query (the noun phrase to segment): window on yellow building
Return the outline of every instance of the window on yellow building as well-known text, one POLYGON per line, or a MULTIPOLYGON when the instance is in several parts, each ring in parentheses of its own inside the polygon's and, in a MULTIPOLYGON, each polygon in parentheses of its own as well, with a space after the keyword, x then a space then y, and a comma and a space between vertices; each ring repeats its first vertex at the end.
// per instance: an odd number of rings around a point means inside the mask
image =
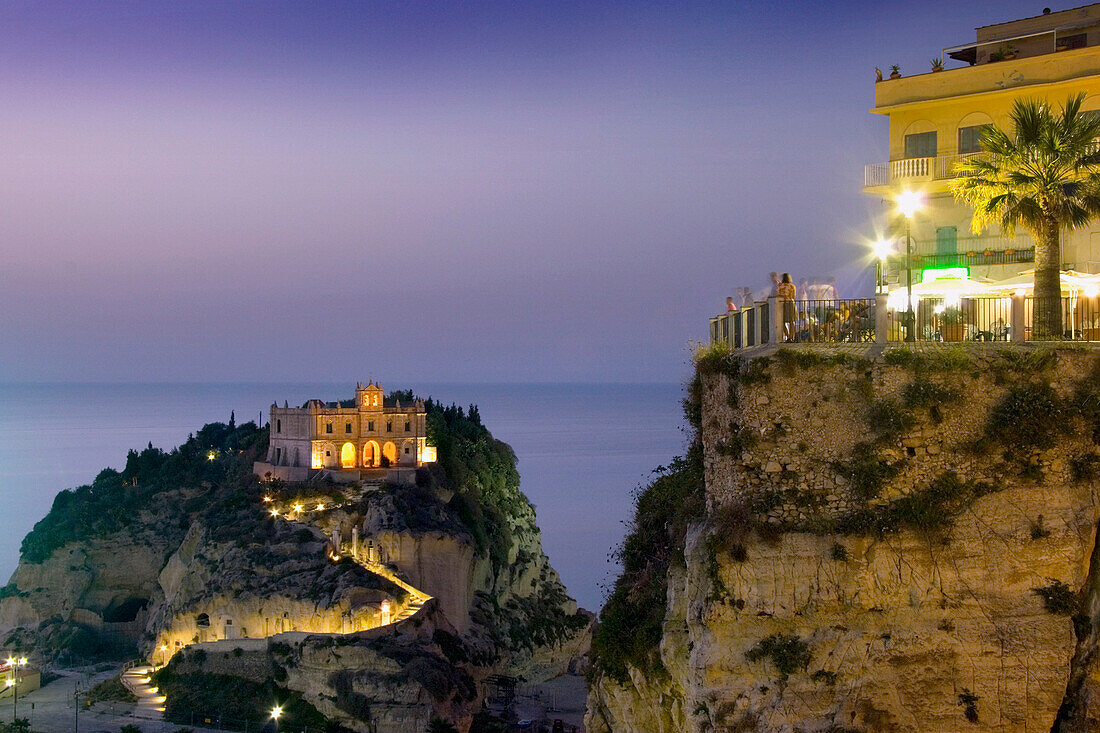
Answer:
POLYGON ((937 132, 928 132, 905 135, 904 141, 905 145, 905 158, 928 157, 934 157, 937 153, 937 132))
POLYGON ((961 127, 958 130, 958 153, 962 154, 978 152, 981 150, 980 141, 982 132, 991 125, 977 125, 973 126, 961 127))
POLYGON ((349 435, 352 431, 352 425, 350 422, 345 424, 345 433, 349 435))
POLYGON ((409 432, 411 428, 410 427, 410 423, 411 422, 407 421, 404 424, 404 430, 405 432, 409 432))
POLYGON ((374 432, 373 431, 375 430, 374 421, 368 421, 368 431, 374 432))
POLYGON ((1067 36, 1061 36, 1057 38, 1056 45, 1057 50, 1068 50, 1087 47, 1087 33, 1081 33, 1067 36))
POLYGON ((332 433, 333 431, 333 424, 331 423, 326 423, 326 433, 332 433))
POLYGON ((387 422, 386 425, 386 432, 392 432, 392 422, 387 422))

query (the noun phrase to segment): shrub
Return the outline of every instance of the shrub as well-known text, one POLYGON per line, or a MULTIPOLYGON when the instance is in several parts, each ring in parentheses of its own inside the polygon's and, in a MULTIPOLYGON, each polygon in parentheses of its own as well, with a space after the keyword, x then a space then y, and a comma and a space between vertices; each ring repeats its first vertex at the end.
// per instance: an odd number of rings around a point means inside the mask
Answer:
POLYGON ((912 428, 914 421, 912 414, 899 402, 890 398, 884 398, 873 401, 868 407, 866 419, 869 426, 879 440, 887 440, 892 439, 912 428))
POLYGON ((978 723, 979 718, 978 715, 977 703, 979 699, 978 696, 970 692, 968 688, 963 688, 963 690, 958 696, 958 700, 960 705, 964 706, 964 717, 971 723, 978 723))
POLYGON ((1043 449, 1053 446, 1057 435, 1070 429, 1071 412, 1048 384, 1030 383, 1011 387, 1006 393, 992 408, 986 428, 986 436, 1012 448, 1023 450, 1036 448, 1043 449))
POLYGON ((1031 539, 1036 540, 1051 536, 1050 535, 1050 531, 1045 528, 1044 523, 1043 515, 1038 515, 1035 521, 1029 523, 1029 525, 1031 539))
POLYGON ((929 407, 955 401, 961 398, 962 394, 959 390, 938 385, 919 378, 903 388, 902 400, 905 406, 910 408, 929 407))
POLYGON ((843 562, 850 559, 850 555, 846 547, 839 543, 834 543, 830 551, 830 558, 835 561, 843 562))
POLYGON ((928 531, 944 529, 951 525, 956 514, 970 504, 974 499, 988 491, 988 486, 974 481, 962 482, 954 471, 949 471, 937 477, 924 489, 902 497, 888 505, 885 514, 885 526, 928 531))
POLYGON ((847 461, 833 463, 834 470, 849 481, 854 495, 864 501, 877 497, 881 491, 884 484, 895 477, 900 471, 902 461, 891 463, 879 457, 873 445, 865 441, 853 446, 851 456, 847 461))
POLYGON ((829 686, 835 686, 838 677, 837 673, 822 669, 818 669, 811 676, 812 681, 825 684, 829 686))
POLYGON ((121 681, 120 677, 112 677, 97 684, 89 691, 86 698, 88 703, 94 703, 104 701, 109 701, 129 703, 137 703, 137 698, 121 681))
POLYGON ((427 729, 427 733, 457 733, 457 729, 453 723, 437 717, 433 717, 429 723, 427 729))
POLYGON ((1081 604, 1079 596, 1063 581, 1056 579, 1049 579, 1048 585, 1031 589, 1033 593, 1039 596, 1048 612, 1055 615, 1074 616, 1080 612, 1081 604))
POLYGON ((701 445, 697 439, 690 444, 686 457, 676 459, 646 488, 635 496, 635 511, 627 535, 615 553, 622 566, 622 570, 601 613, 592 640, 593 669, 621 683, 629 681, 628 666, 649 672, 658 668, 657 650, 662 636, 667 600, 667 573, 672 562, 683 562, 685 536, 689 524, 706 516, 701 445))
POLYGON ((770 660, 777 670, 782 680, 788 679, 791 674, 797 671, 806 669, 812 659, 812 655, 807 644, 796 635, 777 633, 762 639, 744 654, 748 662, 755 662, 764 659, 770 660))
POLYGON ((723 342, 713 342, 710 344, 697 346, 693 354, 693 359, 697 373, 702 375, 723 374, 732 379, 736 379, 740 370, 741 359, 729 345, 723 342))
POLYGON ((1088 453, 1071 459, 1070 467, 1073 479, 1078 482, 1090 481, 1094 480, 1100 476, 1100 455, 1093 453, 1088 453))

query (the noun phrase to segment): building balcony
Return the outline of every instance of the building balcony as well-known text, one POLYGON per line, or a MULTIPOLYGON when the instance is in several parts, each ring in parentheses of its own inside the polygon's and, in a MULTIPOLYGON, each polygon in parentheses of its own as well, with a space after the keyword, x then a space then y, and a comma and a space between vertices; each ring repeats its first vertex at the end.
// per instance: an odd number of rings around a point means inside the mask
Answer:
MULTIPOLYGON (((913 270, 954 267, 981 267, 1032 263, 1034 259, 1034 247, 1030 235, 1019 234, 1014 237, 999 235, 984 235, 935 240, 914 240, 912 244, 913 270)), ((887 270, 892 274, 905 269, 905 244, 902 240, 896 250, 887 260, 887 270)))
POLYGON ((957 177, 956 166, 961 162, 979 157, 982 153, 965 153, 939 156, 906 158, 880 163, 866 165, 864 171, 864 189, 870 191, 895 185, 903 185, 909 183, 920 183, 925 184, 940 181, 947 181, 957 177))

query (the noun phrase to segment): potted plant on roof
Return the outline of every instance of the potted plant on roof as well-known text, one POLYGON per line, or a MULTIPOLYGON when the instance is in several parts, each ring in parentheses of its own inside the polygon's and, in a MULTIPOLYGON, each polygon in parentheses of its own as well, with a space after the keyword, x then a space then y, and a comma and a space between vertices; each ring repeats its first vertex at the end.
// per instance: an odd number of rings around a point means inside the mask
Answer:
POLYGON ((951 306, 944 309, 940 316, 940 330, 943 342, 960 342, 965 339, 966 329, 965 314, 958 306, 951 306))
POLYGON ((940 72, 944 71, 944 62, 942 57, 938 57, 931 60, 931 69, 933 73, 940 72))
POLYGON ((895 64, 890 67, 891 72, 889 78, 892 79, 897 79, 901 78, 900 69, 899 65, 895 64))

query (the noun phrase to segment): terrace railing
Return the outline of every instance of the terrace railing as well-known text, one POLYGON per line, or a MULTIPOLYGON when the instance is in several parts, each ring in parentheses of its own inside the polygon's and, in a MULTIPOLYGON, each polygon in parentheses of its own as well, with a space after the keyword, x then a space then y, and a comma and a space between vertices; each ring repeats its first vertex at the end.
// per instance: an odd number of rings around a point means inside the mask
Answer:
MULTIPOLYGON (((772 343, 817 343, 821 344, 901 342, 905 340, 906 312, 888 307, 887 296, 879 293, 875 298, 802 301, 787 302, 775 296, 709 319, 710 339, 713 343, 725 343, 736 349, 751 348, 772 343)), ((1049 305, 1061 310, 1062 334, 1045 335, 1035 327, 1037 315, 1043 313, 1045 303, 1028 296, 961 298, 949 303, 941 298, 922 298, 914 307, 913 340, 924 342, 950 342, 1066 340, 1100 342, 1100 297, 1062 297, 1049 305)))

